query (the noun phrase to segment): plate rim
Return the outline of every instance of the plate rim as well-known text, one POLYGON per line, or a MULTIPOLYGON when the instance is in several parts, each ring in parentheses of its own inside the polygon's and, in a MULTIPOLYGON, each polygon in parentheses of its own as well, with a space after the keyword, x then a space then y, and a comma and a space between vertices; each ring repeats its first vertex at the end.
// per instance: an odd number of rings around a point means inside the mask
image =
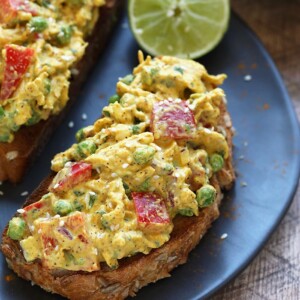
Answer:
MULTIPOLYGON (((243 28, 248 33, 268 64, 271 73, 274 74, 274 78, 282 96, 287 110, 288 116, 291 117, 290 121, 294 139, 293 142, 297 149, 300 149, 300 122, 295 111, 294 104, 287 90, 285 82, 275 62, 259 36, 255 32, 235 11, 231 10, 231 17, 234 16, 243 28)), ((300 184, 300 155, 296 155, 294 159, 296 162, 297 173, 291 185, 291 189, 289 193, 286 197, 287 201, 286 201, 283 209, 267 232, 264 238, 253 250, 251 254, 232 274, 222 281, 207 293, 201 297, 197 296, 192 298, 194 300, 205 299, 216 294, 218 292, 234 279, 245 270, 263 249, 271 238, 278 228, 281 222, 286 215, 290 207, 295 199, 295 195, 300 184)))

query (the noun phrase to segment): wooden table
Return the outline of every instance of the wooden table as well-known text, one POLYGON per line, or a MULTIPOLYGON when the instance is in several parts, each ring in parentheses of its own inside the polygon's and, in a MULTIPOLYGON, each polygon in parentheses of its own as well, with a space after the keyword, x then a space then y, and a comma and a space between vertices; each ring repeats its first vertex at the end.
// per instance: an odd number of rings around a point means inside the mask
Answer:
MULTIPOLYGON (((291 207, 276 231, 260 253, 245 271, 212 298, 213 300, 226 299, 270 299, 275 300, 279 299, 296 300, 300 299, 300 188, 298 187, 297 193, 291 207)), ((292 99, 299 119, 300 119, 300 0, 231 0, 231 4, 233 9, 256 33, 260 38, 273 58, 282 75, 291 98, 292 99)))

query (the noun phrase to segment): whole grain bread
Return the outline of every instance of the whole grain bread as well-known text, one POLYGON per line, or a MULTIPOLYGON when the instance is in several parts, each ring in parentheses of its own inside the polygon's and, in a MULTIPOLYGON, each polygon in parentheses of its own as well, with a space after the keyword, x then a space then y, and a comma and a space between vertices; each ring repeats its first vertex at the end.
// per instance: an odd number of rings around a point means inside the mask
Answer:
POLYGON ((15 183, 21 180, 26 170, 38 154, 40 153, 54 131, 67 113, 71 105, 75 102, 86 79, 88 74, 97 60, 101 52, 107 43, 122 7, 124 3, 122 0, 107 0, 105 5, 100 8, 100 16, 91 34, 87 40, 88 46, 83 57, 76 66, 79 75, 73 76, 71 80, 69 91, 69 100, 67 106, 57 115, 52 116, 45 121, 41 121, 35 125, 27 127, 23 126, 15 135, 13 142, 9 143, 0 142, 0 181, 8 180, 15 183))
MULTIPOLYGON (((231 188, 235 178, 232 162, 232 130, 231 121, 224 102, 220 108, 221 113, 219 119, 219 125, 225 129, 226 133, 226 137, 230 150, 229 157, 226 159, 224 168, 215 175, 211 180, 217 191, 217 198, 213 205, 200 210, 199 216, 187 217, 183 217, 179 216, 174 219, 174 229, 168 242, 161 247, 153 250, 147 255, 138 254, 131 257, 120 260, 118 269, 112 271, 105 263, 101 264, 101 270, 89 273, 60 270, 51 270, 44 268, 38 259, 32 263, 27 263, 24 258, 18 241, 14 241, 7 236, 7 227, 3 233, 1 249, 6 257, 9 267, 13 269, 18 275, 27 280, 31 281, 40 286, 47 291, 60 294, 70 299, 84 299, 89 300, 96 299, 100 300, 105 299, 123 299, 129 296, 134 296, 139 289, 150 283, 169 276, 172 269, 181 264, 185 263, 188 257, 189 252, 197 245, 212 223, 219 215, 219 208, 223 196, 222 190, 231 188)), ((24 206, 28 205, 39 200, 46 191, 54 175, 52 174, 42 182, 40 186, 29 196, 24 206)))

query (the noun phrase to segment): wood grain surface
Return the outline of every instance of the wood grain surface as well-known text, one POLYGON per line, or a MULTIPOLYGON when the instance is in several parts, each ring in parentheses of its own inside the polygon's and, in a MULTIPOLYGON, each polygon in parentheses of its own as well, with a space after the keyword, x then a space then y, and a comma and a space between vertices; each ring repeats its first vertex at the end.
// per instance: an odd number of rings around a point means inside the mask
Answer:
MULTIPOLYGON (((281 223, 278 228, 264 248, 248 268, 211 299, 215 300, 250 299, 279 299, 296 300, 300 299, 300 190, 298 186, 298 191, 288 212, 281 223)), ((254 30, 270 53, 281 73, 290 96, 294 104, 299 119, 300 121, 300 0, 231 0, 232 9, 254 30)))

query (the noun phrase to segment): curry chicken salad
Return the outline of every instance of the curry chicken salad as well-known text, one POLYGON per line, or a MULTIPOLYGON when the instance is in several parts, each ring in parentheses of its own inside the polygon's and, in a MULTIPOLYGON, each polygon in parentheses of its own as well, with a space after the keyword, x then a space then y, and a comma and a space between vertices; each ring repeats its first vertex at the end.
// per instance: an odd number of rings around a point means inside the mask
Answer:
POLYGON ((76 73, 75 64, 82 58, 87 44, 85 40, 92 30, 99 16, 99 7, 105 4, 105 0, 0 0, 0 108, 0 142, 13 142, 14 134, 22 126, 29 126, 35 124, 41 120, 46 120, 50 115, 57 114, 64 108, 68 100, 68 91, 71 72, 76 73))
POLYGON ((217 196, 217 191, 211 183, 211 176, 223 168, 224 160, 229 156, 229 147, 226 141, 226 131, 218 123, 221 102, 226 101, 223 90, 217 87, 225 80, 225 75, 210 76, 204 67, 197 62, 165 56, 154 58, 146 58, 139 52, 140 63, 131 74, 121 78, 117 84, 117 94, 109 99, 110 104, 102 109, 103 116, 92 125, 79 130, 76 136, 78 142, 64 152, 57 154, 52 161, 52 170, 57 172, 45 195, 37 202, 18 210, 18 215, 10 221, 7 233, 10 238, 19 241, 26 261, 40 260, 44 267, 52 269, 60 268, 68 270, 92 272, 101 268, 100 263, 104 262, 112 269, 118 268, 118 260, 139 253, 148 254, 152 249, 160 247, 168 241, 173 228, 173 219, 178 215, 189 217, 199 214, 200 210, 213 204, 217 196))

